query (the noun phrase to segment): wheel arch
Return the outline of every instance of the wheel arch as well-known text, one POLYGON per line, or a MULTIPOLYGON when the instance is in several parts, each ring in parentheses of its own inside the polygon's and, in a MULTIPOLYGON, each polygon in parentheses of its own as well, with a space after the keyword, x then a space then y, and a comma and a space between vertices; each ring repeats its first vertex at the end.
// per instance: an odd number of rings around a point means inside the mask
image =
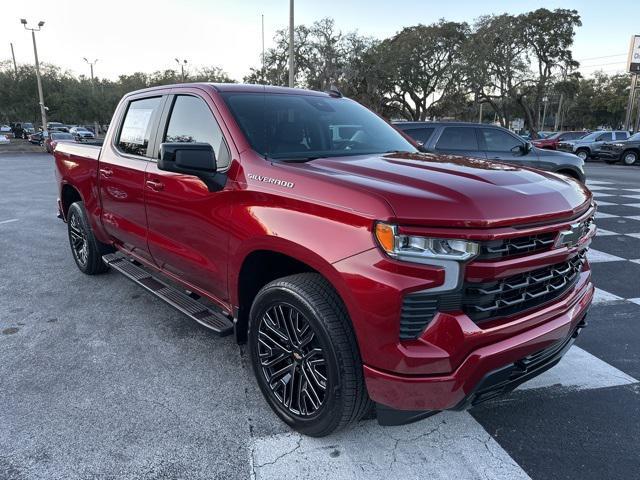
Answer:
POLYGON ((62 213, 65 220, 66 221, 69 208, 72 204, 78 201, 83 201, 81 193, 72 185, 68 183, 63 183, 60 194, 60 198, 62 206, 62 213))
POLYGON ((234 310, 236 339, 240 344, 246 341, 248 328, 249 312, 256 295, 263 286, 276 279, 299 273, 316 273, 324 278, 334 289, 348 311, 349 301, 344 297, 349 295, 341 275, 332 265, 317 254, 299 245, 294 248, 289 244, 284 248, 278 244, 290 242, 283 239, 277 239, 274 245, 257 247, 248 251, 242 256, 242 260, 231 270, 238 273, 230 278, 231 298, 234 310))

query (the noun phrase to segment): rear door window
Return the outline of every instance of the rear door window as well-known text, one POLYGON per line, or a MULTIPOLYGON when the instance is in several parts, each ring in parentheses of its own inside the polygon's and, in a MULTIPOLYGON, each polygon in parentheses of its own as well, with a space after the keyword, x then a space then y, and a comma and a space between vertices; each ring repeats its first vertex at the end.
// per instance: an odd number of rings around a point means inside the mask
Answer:
POLYGON ((629 135, 628 132, 620 132, 620 131, 615 133, 616 137, 616 140, 624 140, 628 139, 629 135))
POLYGON ((151 156, 152 151, 149 151, 149 142, 153 135, 162 102, 162 97, 154 97, 139 100, 135 100, 130 102, 121 127, 117 144, 118 148, 124 153, 141 156, 151 156))
POLYGON ((439 138, 435 147, 438 150, 452 150, 475 151, 479 150, 475 131, 475 127, 445 127, 439 138))

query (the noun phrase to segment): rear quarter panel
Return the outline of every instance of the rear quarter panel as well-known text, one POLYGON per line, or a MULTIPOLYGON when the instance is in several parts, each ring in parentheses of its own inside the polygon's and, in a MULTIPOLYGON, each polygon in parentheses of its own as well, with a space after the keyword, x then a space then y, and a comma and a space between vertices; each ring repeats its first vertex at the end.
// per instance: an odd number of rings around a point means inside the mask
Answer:
POLYGON ((100 219, 100 205, 98 187, 98 161, 101 148, 96 146, 67 143, 59 143, 56 148, 54 154, 59 190, 58 195, 62 200, 62 192, 65 186, 71 186, 78 192, 84 204, 94 234, 99 241, 108 242, 108 237, 104 231, 100 219))

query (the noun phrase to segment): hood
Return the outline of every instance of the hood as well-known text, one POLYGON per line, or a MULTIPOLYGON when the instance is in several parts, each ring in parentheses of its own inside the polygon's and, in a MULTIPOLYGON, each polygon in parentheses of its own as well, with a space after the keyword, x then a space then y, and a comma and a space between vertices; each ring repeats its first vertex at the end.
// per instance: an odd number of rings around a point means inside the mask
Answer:
POLYGON ((534 145, 548 145, 553 144, 558 142, 558 139, 537 139, 530 142, 534 145))
POLYGON ((574 217, 589 208, 592 202, 591 193, 579 183, 551 173, 477 159, 448 155, 399 153, 391 154, 318 159, 302 164, 288 164, 300 174, 314 175, 318 174, 334 184, 342 184, 357 190, 365 190, 386 200, 395 214, 397 222, 410 225, 453 227, 491 227, 538 223, 574 217))
POLYGON ((575 154, 568 152, 538 148, 534 146, 536 154, 540 157, 544 157, 545 160, 550 160, 582 166, 584 164, 583 160, 579 159, 575 154))

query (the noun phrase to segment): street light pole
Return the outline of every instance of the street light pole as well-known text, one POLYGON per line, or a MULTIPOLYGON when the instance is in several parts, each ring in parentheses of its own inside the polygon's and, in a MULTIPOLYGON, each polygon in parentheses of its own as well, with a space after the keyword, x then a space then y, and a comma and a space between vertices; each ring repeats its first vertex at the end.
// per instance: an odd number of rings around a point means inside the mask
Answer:
POLYGON ((289 39, 289 87, 294 87, 294 78, 295 76, 294 71, 295 67, 294 52, 294 0, 290 0, 290 6, 289 39))
POLYGON ((185 78, 184 67, 187 63, 187 60, 185 59, 181 60, 177 58, 175 58, 175 61, 180 65, 181 69, 181 80, 183 84, 185 82, 185 78))
POLYGON ((544 130, 545 126, 546 116, 548 101, 548 97, 545 96, 543 99, 544 108, 543 109, 542 121, 540 130, 544 130))
POLYGON ((262 43, 262 80, 264 84, 265 76, 265 59, 264 28, 264 14, 262 14, 261 17, 261 33, 262 39, 261 37, 262 43))
POLYGON ((39 97, 39 102, 41 114, 42 126, 43 131, 46 131, 47 125, 46 106, 45 108, 42 86, 41 77, 39 67, 39 61, 37 52, 37 48, 35 34, 36 31, 40 31, 45 22, 41 20, 38 24, 37 28, 29 28, 27 25, 27 19, 21 19, 21 22, 26 30, 31 30, 32 36, 34 51, 38 91, 39 97))
POLYGON ((17 78, 18 73, 14 50, 13 43, 10 43, 12 56, 14 68, 14 70, 17 78))
POLYGON ((85 57, 83 57, 83 59, 86 63, 90 65, 90 69, 91 79, 92 90, 95 91, 94 76, 94 66, 98 61, 98 59, 96 59, 92 62, 91 62, 85 57))

